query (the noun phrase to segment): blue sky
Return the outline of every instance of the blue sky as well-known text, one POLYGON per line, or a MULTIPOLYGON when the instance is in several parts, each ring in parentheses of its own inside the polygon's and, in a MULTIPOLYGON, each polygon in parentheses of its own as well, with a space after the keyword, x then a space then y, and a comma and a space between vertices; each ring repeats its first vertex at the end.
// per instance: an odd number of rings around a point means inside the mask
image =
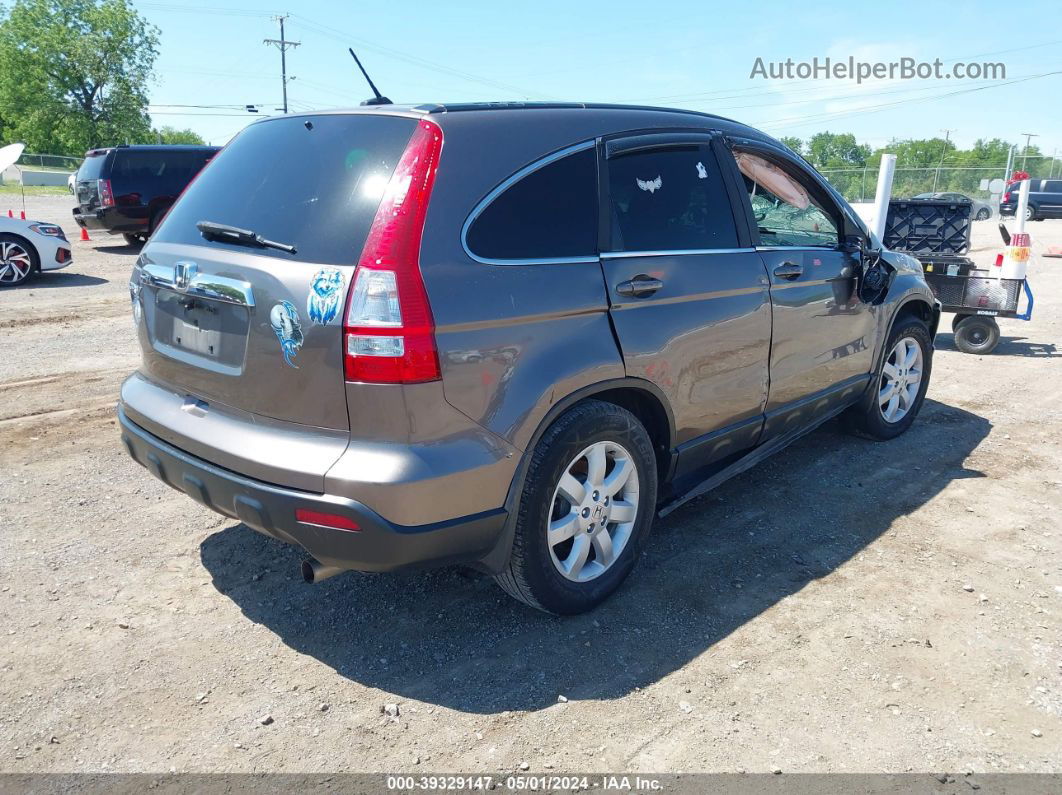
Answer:
POLYGON ((1047 153, 1062 149, 1062 73, 1001 85, 1062 69, 1062 6, 1055 0, 1025 0, 1013 22, 999 2, 893 2, 875 5, 836 1, 795 3, 625 2, 401 2, 344 3, 333 0, 305 0, 289 5, 221 0, 213 6, 200 2, 134 0, 134 5, 162 31, 157 83, 149 91, 154 124, 193 128, 211 142, 223 143, 254 117, 235 108, 249 103, 262 105, 262 113, 276 113, 281 97, 279 52, 261 41, 279 36, 272 14, 288 13, 287 35, 302 45, 288 52, 289 103, 292 110, 351 106, 370 95, 345 48, 353 45, 383 93, 396 102, 497 100, 501 99, 574 100, 670 105, 720 113, 779 135, 809 136, 817 131, 854 132, 861 141, 881 146, 893 137, 932 137, 949 127, 952 140, 965 147, 979 137, 1023 141, 1022 132, 1039 133, 1034 141, 1047 153), (906 56, 920 60, 1002 61, 1006 66, 1006 80, 852 81, 749 79, 755 61, 811 60, 814 56, 888 62, 906 56), (986 87, 953 96, 946 93, 986 87), (181 105, 234 106, 192 108, 181 105))

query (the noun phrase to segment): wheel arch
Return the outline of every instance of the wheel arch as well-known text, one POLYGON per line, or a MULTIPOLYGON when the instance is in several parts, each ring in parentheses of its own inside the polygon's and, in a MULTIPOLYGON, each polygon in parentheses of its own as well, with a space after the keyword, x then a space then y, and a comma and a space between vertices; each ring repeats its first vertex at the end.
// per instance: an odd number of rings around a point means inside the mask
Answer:
POLYGON ((553 404, 539 423, 531 437, 509 487, 505 503, 508 518, 495 546, 479 563, 479 567, 493 573, 500 572, 506 564, 512 545, 519 498, 522 492, 531 454, 548 428, 562 415, 579 403, 589 399, 601 400, 622 407, 638 417, 652 440, 657 459, 658 483, 663 483, 670 477, 675 461, 674 450, 676 433, 673 413, 663 392, 653 383, 643 379, 624 377, 595 383, 582 387, 553 404))
MULTIPOLYGON (((930 340, 934 340, 938 329, 941 311, 939 302, 927 296, 921 292, 916 291, 908 294, 896 302, 896 307, 881 337, 879 348, 875 360, 874 373, 879 373, 884 360, 888 353, 888 341, 897 322, 906 317, 915 317, 926 323, 930 333, 930 340)), ((874 382, 872 377, 867 387, 874 382)))

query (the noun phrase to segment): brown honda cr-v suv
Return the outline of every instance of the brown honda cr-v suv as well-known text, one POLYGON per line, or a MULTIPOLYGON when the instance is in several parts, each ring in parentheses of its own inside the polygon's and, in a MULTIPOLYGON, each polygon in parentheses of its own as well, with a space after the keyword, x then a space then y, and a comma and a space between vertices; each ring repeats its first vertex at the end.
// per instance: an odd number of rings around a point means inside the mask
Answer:
POLYGON ((139 257, 129 285, 144 362, 123 385, 119 410, 122 438, 132 457, 168 484, 224 515, 309 552, 303 573, 311 581, 348 569, 376 571, 453 563, 471 564, 491 573, 510 595, 557 614, 587 610, 615 591, 634 565, 656 515, 746 469, 836 414, 873 440, 894 438, 914 422, 928 386, 938 309, 916 260, 885 250, 819 173, 777 141, 735 121, 688 111, 580 104, 522 105, 379 106, 268 119, 249 126, 208 165, 168 214, 139 257))

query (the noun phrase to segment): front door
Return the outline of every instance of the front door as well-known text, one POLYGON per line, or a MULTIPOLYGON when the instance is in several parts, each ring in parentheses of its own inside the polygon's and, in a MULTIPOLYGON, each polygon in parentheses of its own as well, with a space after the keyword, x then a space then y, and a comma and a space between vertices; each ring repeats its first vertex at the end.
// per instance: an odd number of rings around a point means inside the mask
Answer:
POLYGON ((602 164, 603 211, 606 215, 601 261, 611 304, 611 316, 628 375, 653 382, 662 390, 672 405, 679 446, 678 473, 715 461, 758 442, 767 392, 771 326, 769 282, 765 266, 735 222, 732 201, 708 134, 654 134, 610 141, 604 145, 602 164))
POLYGON ((873 316, 868 305, 859 299, 857 288, 861 253, 843 245, 841 212, 833 200, 801 165, 770 149, 735 147, 735 159, 758 238, 757 250, 771 281, 773 329, 770 363, 770 388, 763 439, 802 426, 856 398, 863 390, 873 365, 873 316))

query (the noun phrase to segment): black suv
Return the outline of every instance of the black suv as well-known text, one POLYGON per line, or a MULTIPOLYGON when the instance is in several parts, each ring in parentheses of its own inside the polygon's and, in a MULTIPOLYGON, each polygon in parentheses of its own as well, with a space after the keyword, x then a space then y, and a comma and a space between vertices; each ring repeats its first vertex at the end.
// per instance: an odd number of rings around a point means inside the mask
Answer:
POLYGON ((203 146, 119 146, 88 151, 76 177, 75 195, 79 205, 73 209, 74 220, 83 228, 123 235, 130 244, 146 239, 153 231, 165 213, 188 184, 211 158, 219 151, 219 147, 203 146))
MULTIPOLYGON (((1047 218, 1062 218, 1062 179, 1031 179, 1028 205, 1026 213, 1026 220, 1041 220, 1047 218)), ((1013 183, 1001 197, 999 210, 1001 216, 1011 216, 1016 214, 1020 183, 1013 183)))

